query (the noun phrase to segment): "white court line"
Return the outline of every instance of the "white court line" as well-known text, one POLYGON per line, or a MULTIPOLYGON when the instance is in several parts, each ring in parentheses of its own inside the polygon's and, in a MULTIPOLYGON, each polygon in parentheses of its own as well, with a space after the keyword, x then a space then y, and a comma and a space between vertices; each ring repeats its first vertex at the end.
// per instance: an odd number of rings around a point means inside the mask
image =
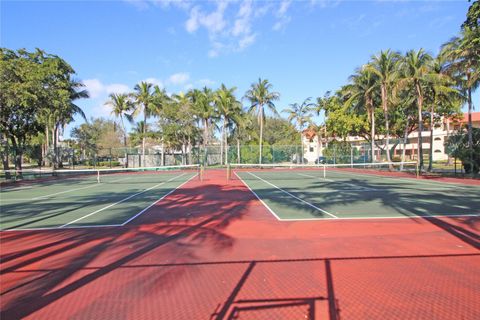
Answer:
MULTIPOLYGON (((10 229, 0 230, 0 232, 4 232, 23 231, 36 231, 55 230, 59 230, 59 228, 57 227, 41 227, 37 228, 18 228, 10 229)), ((72 226, 68 226, 62 229, 77 229, 90 228, 111 227, 118 227, 123 225, 117 224, 109 224, 107 225, 88 225, 72 226)))
POLYGON ((138 195, 142 194, 159 186, 169 182, 186 174, 187 173, 182 173, 181 175, 177 176, 146 189, 142 191, 129 196, 119 201, 104 207, 86 215, 69 222, 57 228, 63 228, 69 225, 84 219, 95 214, 128 200, 138 195))
POLYGON ((479 217, 480 214, 475 214, 453 215, 431 215, 429 214, 425 216, 420 216, 416 215, 412 216, 396 216, 388 217, 384 216, 374 217, 350 217, 328 218, 285 218, 279 220, 286 221, 314 221, 327 220, 331 221, 352 220, 374 220, 379 219, 377 220, 392 219, 420 219, 433 217, 434 218, 444 218, 467 217, 479 217))
POLYGON ((170 191, 166 194, 162 196, 162 197, 155 201, 151 204, 138 213, 133 216, 123 223, 120 225, 123 226, 135 219, 139 216, 141 215, 149 209, 154 205, 159 202, 172 193, 190 181, 194 178, 198 176, 198 174, 196 174, 190 178, 189 179, 170 191))
POLYGON ((298 174, 307 177, 315 178, 319 180, 325 180, 327 181, 346 185, 360 189, 368 190, 372 190, 373 191, 374 189, 367 187, 365 187, 350 183, 339 181, 323 178, 315 176, 303 174, 298 174))
POLYGON ((285 193, 290 196, 313 208, 334 218, 338 218, 338 217, 304 200, 292 194, 265 180, 250 172, 246 172, 249 174, 266 183, 285 193))
POLYGON ((474 185, 470 186, 463 185, 455 183, 445 182, 430 182, 422 181, 422 179, 412 178, 405 178, 386 176, 377 174, 369 173, 361 174, 350 172, 343 172, 332 170, 331 173, 336 174, 352 175, 364 177, 368 176, 372 176, 384 178, 388 179, 397 180, 413 183, 423 184, 437 186, 445 186, 445 188, 456 187, 467 190, 471 190, 472 189, 468 187, 479 187, 474 185))
POLYGON ((272 214, 274 215, 277 220, 284 220, 278 216, 263 200, 259 197, 241 177, 235 172, 234 173, 237 177, 254 195, 268 210, 272 214))

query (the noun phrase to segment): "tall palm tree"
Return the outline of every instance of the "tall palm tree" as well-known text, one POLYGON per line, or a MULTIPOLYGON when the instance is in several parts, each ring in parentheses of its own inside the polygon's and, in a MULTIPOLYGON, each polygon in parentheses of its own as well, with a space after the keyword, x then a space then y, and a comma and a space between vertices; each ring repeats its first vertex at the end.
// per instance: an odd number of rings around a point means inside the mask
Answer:
MULTIPOLYGON (((391 91, 398 76, 398 65, 400 58, 400 54, 390 50, 382 51, 379 54, 372 56, 370 63, 364 68, 375 75, 378 82, 378 88, 380 89, 380 93, 385 122, 387 154, 387 162, 391 162, 390 150, 389 146, 390 142, 389 119, 389 102, 391 95, 391 91)), ((389 164, 390 169, 393 169, 393 165, 389 164)))
POLYGON ((358 111, 364 109, 367 113, 370 124, 371 148, 371 159, 374 163, 375 155, 375 107, 374 103, 375 95, 378 91, 378 82, 375 77, 374 73, 370 72, 365 68, 357 69, 356 73, 349 78, 351 83, 343 87, 342 94, 347 99, 345 103, 348 107, 353 106, 358 111))
POLYGON ((459 36, 453 38, 442 46, 441 55, 446 60, 446 71, 454 78, 459 80, 459 87, 466 92, 468 108, 468 124, 467 128, 468 134, 468 145, 470 152, 470 162, 473 163, 473 146, 472 123, 472 112, 473 108, 472 93, 479 87, 480 83, 480 28, 471 29, 467 27, 464 28, 459 36))
POLYGON ((89 94, 87 90, 83 89, 85 86, 83 83, 70 78, 67 82, 66 86, 67 86, 66 90, 68 95, 67 99, 61 102, 57 101, 54 103, 54 107, 52 113, 54 127, 53 130, 54 158, 54 167, 56 170, 60 164, 61 166, 60 156, 58 146, 59 132, 60 128, 64 128, 65 125, 73 121, 73 117, 77 114, 81 116, 86 122, 87 120, 86 115, 80 107, 74 103, 76 100, 88 98, 89 94))
POLYGON ((414 89, 417 104, 418 122, 418 140, 417 147, 418 165, 420 170, 423 170, 424 163, 423 158, 423 142, 422 138, 423 126, 423 116, 425 96, 425 87, 428 86, 432 79, 432 63, 433 59, 431 55, 427 53, 422 49, 416 50, 411 50, 407 52, 401 63, 401 78, 398 82, 398 86, 402 88, 409 86, 414 89))
MULTIPOLYGON (((310 113, 314 105, 311 101, 311 97, 305 99, 301 104, 295 103, 289 105, 290 107, 281 111, 288 113, 288 120, 295 123, 298 129, 300 134, 301 150, 303 150, 303 143, 302 132, 304 128, 306 123, 311 123, 311 115, 310 113)), ((297 163, 299 163, 299 158, 301 158, 302 165, 304 161, 303 156, 303 151, 300 156, 301 157, 297 157, 297 163)))
POLYGON ((240 113, 242 107, 240 102, 236 98, 234 93, 237 87, 227 88, 223 83, 220 88, 215 92, 214 98, 214 102, 217 111, 219 115, 223 121, 222 126, 221 149, 221 162, 228 163, 228 152, 227 131, 227 127, 231 126, 234 118, 236 114, 240 113), (223 155, 225 155, 224 161, 223 159, 223 155))
POLYGON ((211 126, 215 124, 214 121, 216 118, 216 112, 215 107, 213 103, 213 99, 214 95, 211 89, 205 86, 202 90, 194 89, 188 92, 187 95, 192 102, 193 113, 194 113, 198 120, 202 122, 203 130, 203 148, 204 162, 206 165, 207 157, 207 148, 209 136, 209 132, 211 128, 211 126))
POLYGON ((112 108, 112 113, 115 117, 115 118, 120 120, 120 123, 123 131, 124 139, 124 144, 125 162, 127 168, 128 166, 127 141, 127 134, 125 126, 124 119, 125 118, 130 122, 134 121, 131 116, 128 112, 132 111, 134 106, 128 94, 119 94, 111 93, 109 96, 109 100, 104 104, 112 108))
POLYGON ((133 120, 131 116, 128 112, 132 111, 134 107, 132 102, 129 98, 129 94, 119 94, 111 93, 108 100, 104 104, 112 108, 111 114, 115 116, 116 119, 119 119, 121 127, 123 131, 124 135, 124 147, 127 148, 127 135, 124 121, 125 117, 130 123, 133 120))
POLYGON ((262 162, 262 154, 263 134, 263 130, 265 115, 265 106, 269 108, 269 110, 276 114, 277 114, 275 107, 274 101, 278 100, 281 95, 277 92, 272 91, 273 86, 267 79, 263 79, 259 78, 258 82, 251 84, 250 89, 246 91, 245 97, 250 103, 249 112, 253 112, 256 113, 260 128, 259 147, 259 164, 263 163, 262 162))
MULTIPOLYGON (((135 116, 142 112, 144 117, 143 122, 146 124, 149 117, 155 114, 156 110, 155 109, 154 100, 152 92, 153 84, 146 82, 141 82, 134 86, 134 93, 132 94, 136 108, 132 116, 136 117, 135 116)), ((144 167, 146 163, 145 154, 145 144, 147 125, 143 126, 142 141, 142 164, 144 167)))
POLYGON ((434 116, 438 114, 447 117, 449 117, 460 112, 460 108, 463 98, 459 91, 453 86, 454 84, 453 79, 448 76, 445 71, 445 64, 441 57, 437 57, 432 62, 431 69, 431 73, 429 76, 429 85, 427 88, 427 102, 429 106, 430 122, 430 142, 429 163, 427 171, 432 171, 433 159, 433 132, 435 119, 434 116))

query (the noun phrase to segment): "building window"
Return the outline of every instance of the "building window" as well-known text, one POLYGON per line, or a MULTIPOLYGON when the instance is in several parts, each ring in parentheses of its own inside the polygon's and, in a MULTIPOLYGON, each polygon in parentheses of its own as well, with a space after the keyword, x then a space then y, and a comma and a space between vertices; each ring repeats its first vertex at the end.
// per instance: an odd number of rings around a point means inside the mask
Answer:
POLYGON ((441 141, 441 138, 439 137, 437 137, 433 140, 437 141, 441 141))
POLYGON ((313 146, 312 148, 311 146, 309 150, 311 151, 309 152, 311 152, 315 151, 314 150, 313 146))
POLYGON ((443 151, 436 149, 438 150, 433 151, 436 153, 441 153, 443 151))

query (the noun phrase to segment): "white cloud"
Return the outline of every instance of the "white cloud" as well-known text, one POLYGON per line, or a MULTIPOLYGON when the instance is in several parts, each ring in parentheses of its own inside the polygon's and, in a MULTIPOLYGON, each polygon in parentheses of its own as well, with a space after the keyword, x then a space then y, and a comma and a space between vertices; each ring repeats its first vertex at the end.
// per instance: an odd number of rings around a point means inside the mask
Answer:
POLYGON ((190 77, 190 76, 188 73, 184 72, 179 72, 181 73, 177 73, 173 74, 168 78, 167 83, 174 85, 181 85, 189 81, 190 77))
POLYGON ((197 83, 198 85, 204 87, 202 86, 207 86, 207 87, 215 85, 216 82, 207 78, 203 79, 201 79, 197 81, 197 83))
POLYGON ((238 45, 240 50, 242 50, 247 47, 254 43, 256 38, 256 34, 251 34, 249 35, 248 35, 239 40, 239 41, 238 45))
POLYGON ((131 90, 130 89, 127 85, 123 84, 112 84, 105 86, 105 89, 108 94, 113 93, 118 94, 122 94, 127 93, 131 90))
POLYGON ((87 79, 82 81, 83 82, 90 95, 91 99, 101 98, 105 98, 106 95, 113 93, 119 94, 122 93, 126 93, 130 91, 129 85, 121 84, 117 83, 111 84, 106 84, 102 83, 99 79, 87 79))
POLYGON ((165 87, 164 86, 163 81, 159 79, 153 77, 147 78, 141 81, 146 82, 153 84, 153 85, 157 85, 161 88, 165 87))
POLYGON ((190 33, 192 33, 199 29, 201 26, 207 29, 210 35, 218 33, 224 29, 226 25, 226 22, 224 18, 224 14, 229 2, 221 1, 217 3, 217 7, 215 11, 208 13, 203 12, 199 6, 194 7, 190 10, 189 19, 185 22, 186 30, 190 33))
POLYGON ((102 94, 104 90, 104 87, 100 80, 96 79, 85 79, 87 80, 83 80, 83 83, 86 87, 89 93, 91 98, 96 98, 102 94))
POLYGON ((273 30, 278 31, 283 30, 286 26, 291 20, 291 17, 287 14, 291 3, 291 0, 283 0, 280 4, 279 8, 276 13, 277 20, 273 27, 272 28, 273 30))

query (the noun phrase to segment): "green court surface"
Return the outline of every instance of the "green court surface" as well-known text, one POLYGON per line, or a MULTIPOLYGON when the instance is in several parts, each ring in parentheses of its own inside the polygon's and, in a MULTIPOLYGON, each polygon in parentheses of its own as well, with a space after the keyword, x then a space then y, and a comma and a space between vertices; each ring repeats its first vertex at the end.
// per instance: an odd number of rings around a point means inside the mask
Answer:
POLYGON ((115 174, 104 176, 98 184, 96 176, 82 177, 75 177, 59 180, 34 181, 29 183, 15 184, 2 188, 0 195, 1 210, 0 215, 0 226, 2 230, 85 227, 105 226, 110 225, 117 226, 126 224, 140 214, 151 205, 189 180, 197 176, 197 172, 171 172, 139 174, 115 174))
POLYGON ((473 186, 404 177, 385 176, 343 171, 330 171, 324 179, 322 170, 286 170, 275 172, 267 170, 248 170, 234 172, 234 179, 241 179, 275 216, 280 220, 350 219, 393 218, 424 217, 429 216, 480 216, 480 186, 473 186))

